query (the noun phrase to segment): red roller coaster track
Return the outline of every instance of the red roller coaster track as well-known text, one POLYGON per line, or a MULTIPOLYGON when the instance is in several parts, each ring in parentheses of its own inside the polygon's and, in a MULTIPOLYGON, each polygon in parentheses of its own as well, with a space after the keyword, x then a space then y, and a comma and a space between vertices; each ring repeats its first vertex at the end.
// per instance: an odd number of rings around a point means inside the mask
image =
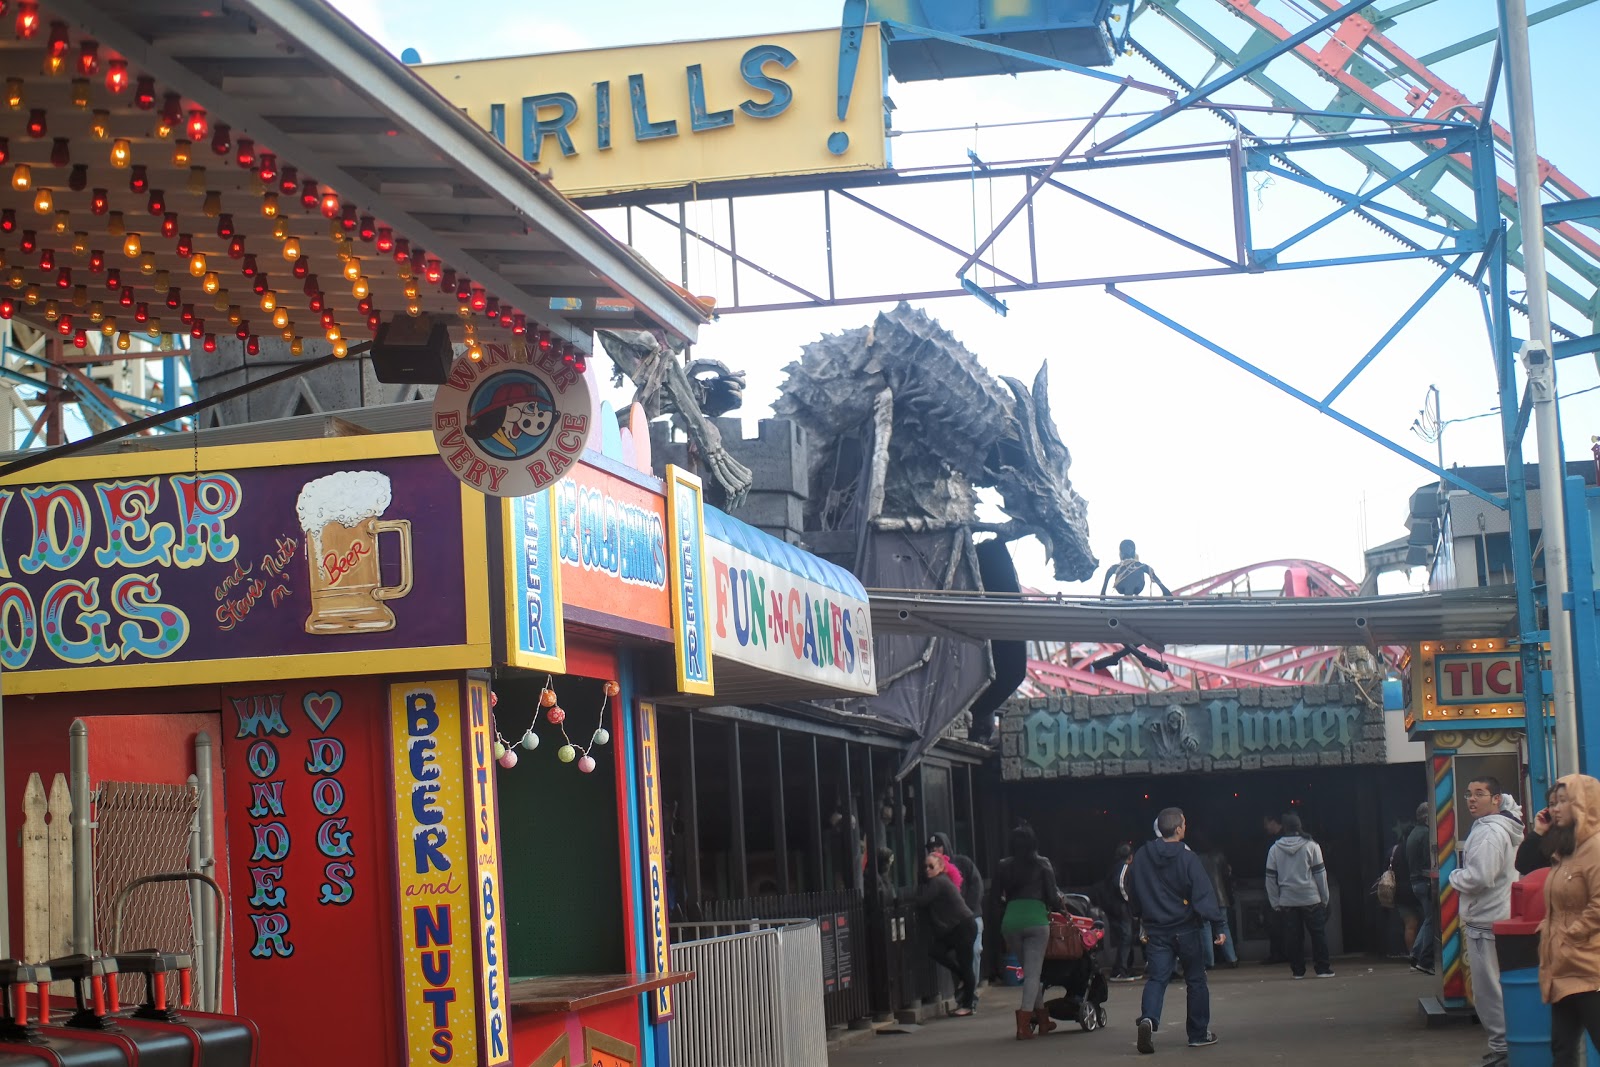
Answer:
MULTIPOLYGON (((1111 672, 1089 670, 1089 664, 1121 647, 1114 644, 1030 643, 1025 692, 1066 691, 1085 694, 1124 694, 1167 691, 1175 688, 1224 689, 1304 685, 1328 681, 1345 650, 1337 647, 1236 645, 1186 649, 1190 657, 1165 651, 1161 658, 1172 668, 1169 674, 1149 672, 1129 657, 1111 672)), ((1310 560, 1280 559, 1245 565, 1176 589, 1176 597, 1230 596, 1321 597, 1354 597, 1359 585, 1334 567, 1310 560), (1279 572, 1268 584, 1261 583, 1267 571, 1279 572)), ((1406 650, 1398 648, 1384 650, 1391 663, 1401 664, 1406 650)))

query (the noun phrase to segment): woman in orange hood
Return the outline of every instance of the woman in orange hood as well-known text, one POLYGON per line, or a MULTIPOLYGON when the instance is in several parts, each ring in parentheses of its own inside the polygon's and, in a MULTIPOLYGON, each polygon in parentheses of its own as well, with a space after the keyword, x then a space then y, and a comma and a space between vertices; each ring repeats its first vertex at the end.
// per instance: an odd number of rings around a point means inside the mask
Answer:
POLYGON ((1557 827, 1572 827, 1573 845, 1570 854, 1552 856, 1552 869, 1546 883, 1546 917, 1540 929, 1540 980, 1543 999, 1552 1006, 1552 1067, 1577 1067, 1581 1060, 1584 1032, 1600 1043, 1600 779, 1576 773, 1559 779, 1548 819, 1557 827))

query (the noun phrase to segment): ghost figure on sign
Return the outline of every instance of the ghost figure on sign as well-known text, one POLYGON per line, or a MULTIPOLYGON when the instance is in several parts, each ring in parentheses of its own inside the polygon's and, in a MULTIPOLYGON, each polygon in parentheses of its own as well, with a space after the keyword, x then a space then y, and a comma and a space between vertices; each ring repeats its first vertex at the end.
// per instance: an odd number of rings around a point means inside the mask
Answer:
POLYGON ((1155 747, 1159 757, 1165 759, 1181 759, 1197 753, 1200 747, 1199 738, 1190 727, 1185 709, 1179 705, 1170 705, 1163 716, 1150 722, 1147 726, 1155 736, 1155 747))

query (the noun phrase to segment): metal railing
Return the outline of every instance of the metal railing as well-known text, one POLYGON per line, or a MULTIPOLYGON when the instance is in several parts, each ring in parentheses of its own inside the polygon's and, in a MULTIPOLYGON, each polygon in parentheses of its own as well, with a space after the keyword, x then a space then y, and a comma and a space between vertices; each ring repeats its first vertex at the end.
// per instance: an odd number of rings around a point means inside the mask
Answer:
POLYGON ((798 916, 818 920, 823 964, 821 983, 827 1027, 843 1027, 867 1018, 871 1009, 869 991, 880 978, 874 967, 868 924, 861 893, 851 890, 784 894, 699 902, 686 908, 690 918, 710 922, 769 919, 798 916))
POLYGON ((669 1029, 671 1061, 680 1067, 828 1067, 826 1024, 823 1007, 822 937, 817 919, 748 920, 674 924, 671 929, 671 962, 673 971, 695 971, 696 979, 678 988, 676 1015, 669 1029))

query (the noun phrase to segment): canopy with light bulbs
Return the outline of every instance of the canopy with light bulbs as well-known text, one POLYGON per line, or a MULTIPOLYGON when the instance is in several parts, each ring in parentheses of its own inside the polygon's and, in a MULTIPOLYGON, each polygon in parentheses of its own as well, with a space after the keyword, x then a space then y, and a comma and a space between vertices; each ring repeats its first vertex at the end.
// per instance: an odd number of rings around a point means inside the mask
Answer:
POLYGON ((391 317, 427 315, 449 323, 452 339, 469 346, 524 339, 584 360, 595 327, 655 329, 691 341, 707 314, 322 0, 248 0, 219 7, 192 0, 15 0, 0 23, 4 104, 0 111, 0 314, 49 322, 71 345, 88 350, 94 333, 126 351, 131 334, 181 334, 207 350, 234 342, 256 355, 263 340, 283 339, 297 356, 308 342, 341 355, 391 317))

